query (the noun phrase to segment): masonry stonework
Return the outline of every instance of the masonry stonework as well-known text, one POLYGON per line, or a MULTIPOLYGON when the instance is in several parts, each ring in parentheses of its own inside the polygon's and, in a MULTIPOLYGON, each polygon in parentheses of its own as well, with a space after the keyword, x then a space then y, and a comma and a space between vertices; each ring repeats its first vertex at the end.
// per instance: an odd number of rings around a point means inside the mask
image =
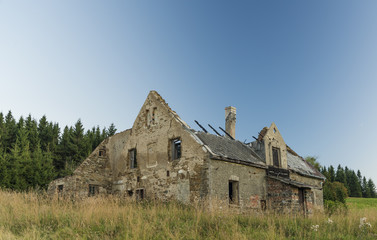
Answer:
MULTIPOLYGON (((126 130, 104 140, 74 172, 71 176, 55 180, 49 184, 48 193, 54 195, 84 198, 99 195, 113 194, 123 198, 144 199, 158 199, 164 201, 178 201, 188 204, 196 202, 215 201, 219 207, 230 207, 246 211, 255 211, 270 210, 285 213, 285 212, 310 214, 314 211, 323 209, 322 183, 325 177, 321 174, 286 145, 274 122, 269 128, 263 128, 255 142, 245 143, 217 134, 197 131, 189 127, 167 104, 157 92, 151 91, 144 103, 131 129, 126 130)), ((227 119, 231 135, 235 136, 235 107, 227 107, 232 110, 227 119)))

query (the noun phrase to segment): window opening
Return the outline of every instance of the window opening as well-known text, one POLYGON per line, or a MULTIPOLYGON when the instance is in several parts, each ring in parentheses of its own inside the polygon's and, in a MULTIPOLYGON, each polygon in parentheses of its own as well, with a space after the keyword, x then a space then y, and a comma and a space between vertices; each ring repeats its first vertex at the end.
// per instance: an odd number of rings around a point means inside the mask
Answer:
POLYGON ((178 159, 181 158, 181 142, 180 138, 176 138, 178 139, 174 139, 171 141, 172 149, 172 160, 178 159))
POLYGON ((260 202, 261 206, 261 210, 264 211, 265 211, 267 207, 266 204, 266 200, 261 200, 260 202))
POLYGON ((64 189, 64 185, 62 184, 60 185, 58 185, 58 193, 62 193, 63 189, 64 189))
POLYGON ((145 119, 147 127, 148 126, 150 126, 150 119, 149 110, 146 110, 146 115, 145 119))
POLYGON ((304 195, 304 190, 303 188, 299 188, 298 191, 299 202, 301 210, 304 211, 304 198, 305 200, 304 195))
POLYGON ((239 182, 237 181, 229 181, 229 203, 232 204, 239 204, 239 182))
POLYGON ((129 190, 128 189, 127 193, 129 197, 132 197, 133 195, 133 191, 129 190))
POLYGON ((104 150, 99 150, 99 156, 101 157, 102 155, 102 157, 106 156, 106 151, 104 150))
POLYGON ((155 118, 157 107, 155 107, 154 109, 153 107, 152 116, 152 122, 154 125, 155 121, 155 118))
POLYGON ((130 164, 130 168, 137 168, 137 160, 136 155, 137 157, 136 153, 136 149, 132 149, 130 150, 129 151, 129 156, 130 164))
POLYGON ((136 192, 136 200, 140 201, 144 199, 145 195, 144 189, 137 189, 136 192))
POLYGON ((100 186, 96 185, 89 184, 89 194, 88 194, 90 198, 90 196, 94 196, 98 194, 99 192, 99 187, 100 186))
POLYGON ((137 176, 137 181, 139 184, 140 180, 140 176, 137 176))
POLYGON ((280 163, 280 149, 278 148, 272 147, 273 159, 273 166, 278 167, 280 166, 279 161, 280 163))
POLYGON ((167 172, 167 177, 171 176, 170 175, 170 172, 168 170, 167 172))

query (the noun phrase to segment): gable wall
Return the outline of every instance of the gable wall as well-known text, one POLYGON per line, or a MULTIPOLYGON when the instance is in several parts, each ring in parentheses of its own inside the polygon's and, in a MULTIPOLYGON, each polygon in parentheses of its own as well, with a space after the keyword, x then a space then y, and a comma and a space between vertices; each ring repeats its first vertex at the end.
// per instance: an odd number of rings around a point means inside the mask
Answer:
POLYGON ((286 145, 279 131, 274 123, 272 123, 268 130, 263 138, 264 144, 266 164, 272 166, 273 162, 272 147, 279 148, 280 150, 280 160, 281 168, 287 169, 287 150, 286 145), (273 130, 275 129, 276 131, 273 130))
POLYGON ((119 194, 127 196, 130 191, 135 195, 137 189, 144 189, 146 198, 156 198, 164 200, 175 199, 184 202, 191 202, 199 199, 205 196, 208 189, 208 183, 205 168, 205 160, 209 154, 206 151, 189 131, 185 130, 185 124, 176 116, 171 111, 159 96, 152 92, 148 97, 143 106, 134 124, 129 137, 123 149, 121 157, 124 167, 114 178, 113 191, 119 194), (171 140, 175 138, 181 138, 181 158, 176 160, 171 160, 171 140), (130 160, 129 151, 136 148, 137 154, 137 168, 130 168, 130 160), (154 110, 154 122, 151 115, 154 110))

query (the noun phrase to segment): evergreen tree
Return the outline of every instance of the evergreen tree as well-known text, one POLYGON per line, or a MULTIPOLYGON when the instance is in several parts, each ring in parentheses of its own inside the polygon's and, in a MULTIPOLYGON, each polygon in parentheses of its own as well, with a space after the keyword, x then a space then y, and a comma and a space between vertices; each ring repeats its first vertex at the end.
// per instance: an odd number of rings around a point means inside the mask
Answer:
POLYGON ((4 130, 3 143, 4 149, 8 152, 10 152, 12 148, 16 141, 17 135, 17 129, 16 122, 12 115, 12 113, 13 112, 9 111, 5 118, 4 130))
POLYGON ((74 154, 73 155, 73 160, 74 164, 78 165, 79 164, 87 157, 90 152, 91 149, 88 149, 88 143, 84 137, 84 129, 80 119, 76 122, 76 123, 71 135, 71 143, 73 144, 73 148, 72 149, 74 154))
MULTIPOLYGON (((111 123, 110 127, 109 127, 107 136, 109 137, 114 135, 116 133, 117 129, 115 127, 114 123, 111 123)), ((315 161, 317 159, 313 157, 310 158, 314 158, 315 160, 313 161, 315 162, 320 166, 318 162, 315 161)))
POLYGON ((368 186, 367 181, 364 175, 362 185, 362 197, 365 198, 369 198, 370 196, 370 192, 368 186))
POLYGON ((40 148, 41 146, 42 151, 47 151, 48 148, 52 141, 53 135, 52 130, 53 132, 52 125, 52 124, 47 121, 47 117, 45 115, 39 120, 38 129, 38 135, 40 143, 40 148))
POLYGON ((58 144, 59 143, 60 129, 59 124, 57 123, 53 123, 55 124, 50 123, 49 128, 51 129, 51 133, 52 137, 51 138, 51 142, 49 146, 49 150, 53 153, 56 153, 58 144))
POLYGON ((338 165, 337 171, 336 172, 335 181, 337 181, 343 183, 346 187, 347 189, 347 183, 346 176, 344 170, 341 166, 342 165, 338 165))
POLYGON ((330 182, 334 182, 335 180, 335 171, 333 166, 331 164, 330 167, 328 169, 329 180, 330 182))
POLYGON ((17 128, 17 132, 19 132, 21 128, 22 129, 25 128, 25 121, 23 117, 21 116, 17 124, 16 123, 17 128))
POLYGON ((358 180, 361 187, 362 180, 362 176, 360 170, 358 170, 357 173, 358 180))
POLYGON ((4 149, 3 143, 4 137, 4 119, 3 114, 4 113, 0 112, 0 150, 1 152, 3 148, 4 149))
POLYGON ((327 170, 325 166, 323 166, 320 171, 326 178, 328 182, 329 180, 329 175, 327 170))
POLYGON ((59 143, 57 151, 57 155, 54 162, 55 169, 58 171, 58 177, 60 177, 64 175, 64 170, 67 162, 72 162, 73 160, 73 156, 75 153, 75 149, 73 144, 71 140, 72 136, 71 138, 72 129, 68 128, 68 126, 66 126, 63 131, 63 132, 60 143, 59 143))
POLYGON ((44 189, 47 189, 49 183, 54 177, 54 168, 53 164, 52 155, 50 151, 49 151, 42 153, 41 149, 38 144, 37 147, 33 155, 34 165, 35 179, 35 183, 34 187, 38 186, 44 189))
POLYGON ((107 136, 107 132, 106 127, 104 127, 101 134, 101 142, 105 139, 106 139, 108 135, 107 136))
POLYGON ((19 128, 18 134, 16 142, 15 147, 19 149, 14 151, 15 154, 14 157, 17 175, 15 175, 17 185, 14 187, 19 190, 26 190, 30 187, 34 185, 34 174, 32 165, 32 161, 31 154, 29 148, 28 134, 25 128, 19 128))
POLYGON ((7 154, 4 150, 0 150, 0 188, 5 188, 9 187, 9 180, 10 176, 8 172, 8 163, 7 154))
POLYGON ((107 131, 105 127, 101 131, 99 126, 93 128, 84 134, 85 131, 79 119, 73 127, 66 126, 61 135, 58 123, 48 122, 45 115, 38 122, 30 115, 25 119, 21 116, 17 122, 13 117, 10 110, 5 117, 0 111, 0 187, 5 187, 17 190, 25 190, 39 186, 43 188, 47 187, 49 182, 55 177, 63 177, 72 173, 75 168, 106 138, 115 134, 116 130, 115 125, 111 124, 107 131))
POLYGON ((39 145, 38 132, 38 128, 37 130, 38 125, 36 121, 33 119, 32 118, 30 113, 25 122, 25 127, 28 133, 28 138, 30 145, 30 149, 33 153, 38 143, 39 145))
POLYGON ((94 145, 95 137, 95 129, 93 126, 92 130, 88 130, 86 133, 85 138, 87 139, 89 146, 92 152, 94 150, 93 145, 94 145))
POLYGON ((352 193, 351 188, 352 182, 350 181, 354 181, 352 179, 352 171, 348 169, 347 165, 346 167, 345 165, 344 172, 346 179, 346 184, 347 182, 346 186, 349 196, 352 196, 353 198, 353 191, 352 193))
POLYGON ((95 132, 94 138, 94 142, 92 146, 92 150, 94 150, 103 140, 103 139, 101 135, 101 131, 99 127, 100 126, 97 126, 95 132))
POLYGON ((348 182, 349 182, 350 192, 350 196, 353 197, 362 197, 362 191, 361 186, 359 182, 358 178, 355 172, 353 171, 348 170, 350 173, 350 178, 348 182))
POLYGON ((53 162, 53 156, 52 152, 49 151, 45 151, 47 152, 44 152, 41 166, 41 178, 39 183, 37 184, 44 189, 47 189, 48 185, 54 178, 56 174, 55 173, 53 162))
POLYGON ((376 198, 377 197, 376 188, 376 187, 373 181, 371 181, 373 180, 369 178, 368 183, 367 181, 367 186, 369 193, 369 197, 374 198, 376 198))

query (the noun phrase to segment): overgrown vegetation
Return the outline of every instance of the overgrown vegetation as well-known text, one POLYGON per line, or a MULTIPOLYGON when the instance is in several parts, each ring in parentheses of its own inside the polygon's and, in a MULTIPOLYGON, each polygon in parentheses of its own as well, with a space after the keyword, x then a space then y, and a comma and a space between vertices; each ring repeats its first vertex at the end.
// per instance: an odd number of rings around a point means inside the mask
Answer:
POLYGON ((74 126, 66 126, 61 134, 59 124, 47 121, 46 115, 38 121, 34 119, 29 115, 25 120, 22 116, 17 122, 13 117, 10 110, 5 117, 0 111, 0 187, 18 190, 25 190, 38 187, 45 189, 50 181, 57 177, 61 177, 70 174, 106 137, 111 136, 117 131, 113 123, 108 129, 104 128, 101 131, 98 126, 86 131, 79 119, 74 126))
POLYGON ((347 197, 355 197, 372 198, 376 198, 377 196, 376 188, 374 182, 370 179, 367 181, 365 177, 362 176, 359 169, 356 174, 354 170, 352 170, 347 167, 344 168, 339 164, 336 172, 334 168, 331 164, 328 168, 321 166, 316 157, 309 156, 304 159, 318 170, 327 178, 324 184, 323 189, 324 204, 326 212, 330 215, 337 213, 346 213, 348 209, 346 203, 347 197))
MULTIPOLYGON (((222 209, 222 211, 206 211, 198 206, 186 206, 176 203, 149 202, 137 203, 112 197, 104 198, 90 198, 80 201, 50 199, 42 193, 31 192, 27 193, 20 193, 8 191, 0 191, 0 239, 157 239, 377 239, 377 213, 376 208, 372 208, 362 203, 362 199, 352 199, 347 213, 335 213, 329 218, 326 214, 318 213, 310 217, 267 214, 256 213, 243 215, 237 213, 232 209, 222 209), (359 208, 359 202, 363 207, 359 208)), ((373 205, 377 204, 376 199, 366 199, 375 201, 373 205)))

